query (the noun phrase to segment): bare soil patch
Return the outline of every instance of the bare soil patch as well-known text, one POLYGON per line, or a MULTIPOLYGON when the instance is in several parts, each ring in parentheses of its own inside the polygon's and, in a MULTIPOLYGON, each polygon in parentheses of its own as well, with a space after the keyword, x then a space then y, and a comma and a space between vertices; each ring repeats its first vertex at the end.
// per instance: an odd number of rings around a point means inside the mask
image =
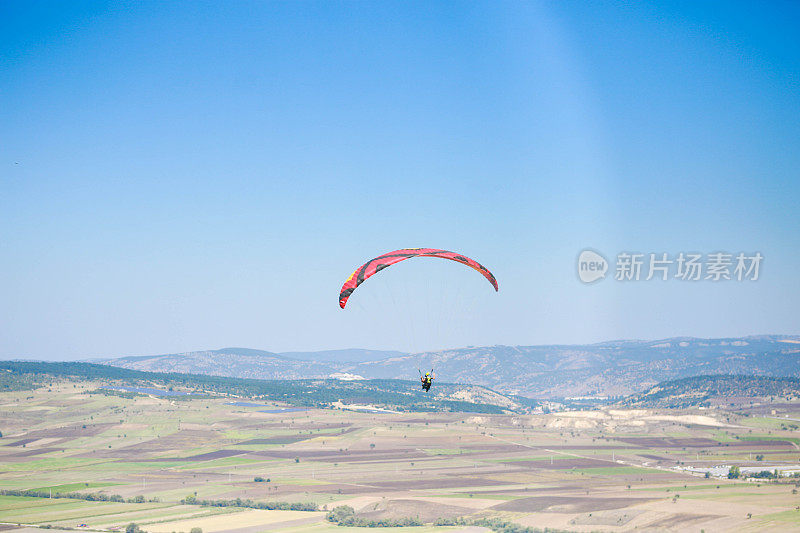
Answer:
POLYGON ((8 447, 22 446, 33 442, 39 440, 38 436, 37 438, 29 438, 21 439, 11 443, 3 444, 3 446, 8 447))
POLYGON ((209 430, 197 430, 181 429, 180 431, 167 435, 162 436, 139 444, 139 446, 147 446, 161 451, 175 449, 190 449, 219 438, 219 433, 209 430))
MULTIPOLYGON (((540 447, 529 446, 531 447, 512 444, 493 444, 489 443, 485 444, 475 443, 477 444, 470 444, 459 446, 464 449, 475 449, 481 451, 496 453, 530 452, 531 448, 538 449, 540 447)), ((542 448, 546 448, 546 446, 542 446, 542 448)))
POLYGON ((724 443, 724 445, 728 446, 744 448, 756 448, 761 449, 771 447, 783 447, 794 448, 793 444, 789 441, 775 440, 767 440, 751 441, 737 441, 728 443, 724 443))
POLYGON ((570 521, 570 524, 581 525, 623 526, 644 512, 643 510, 625 509, 605 511, 587 514, 583 514, 570 521))
POLYGON ((534 448, 541 449, 564 450, 604 450, 608 449, 613 450, 627 449, 634 450, 641 448, 640 446, 605 445, 550 445, 552 446, 541 445, 534 448))
POLYGON ((529 487, 521 489, 512 489, 482 490, 475 495, 477 496, 484 493, 485 495, 494 494, 523 495, 533 493, 538 493, 542 492, 551 494, 561 492, 585 491, 586 485, 568 484, 566 485, 562 485, 542 487, 529 487))
POLYGON ((368 519, 376 520, 385 519, 417 518, 424 522, 431 522, 439 518, 454 518, 472 513, 475 510, 465 507, 442 504, 420 500, 406 499, 394 499, 396 500, 381 501, 366 507, 359 512, 358 516, 368 519))
POLYGON ((407 453, 380 453, 351 455, 335 458, 331 458, 321 459, 321 461, 328 462, 389 462, 404 461, 416 458, 425 458, 429 457, 427 454, 418 452, 409 452, 407 453))
POLYGON ((253 439, 237 443, 241 445, 278 444, 291 444, 305 440, 311 439, 317 437, 314 435, 287 435, 283 436, 278 436, 254 439, 253 439))
POLYGON ((678 513, 657 520, 646 525, 647 528, 665 528, 673 530, 679 529, 683 529, 691 525, 720 517, 717 515, 707 515, 683 513, 678 513))
POLYGON ((524 498, 506 502, 493 506, 492 510, 520 512, 546 512, 569 513, 579 513, 623 508, 637 504, 652 501, 652 498, 609 498, 587 497, 555 496, 536 496, 528 498, 524 498))
POLYGON ((640 457, 653 460, 660 461, 674 461, 674 459, 671 459, 666 457, 649 454, 636 454, 640 457))
POLYGON ((682 438, 660 437, 618 437, 616 440, 641 447, 649 448, 653 447, 658 448, 681 448, 686 447, 703 448, 720 446, 726 444, 712 439, 704 438, 682 438))
POLYGON ((571 458, 567 459, 553 459, 552 464, 550 460, 526 461, 515 461, 510 464, 551 470, 560 470, 576 468, 594 468, 616 466, 614 462, 593 459, 589 458, 571 458))
POLYGON ((101 423, 99 424, 91 424, 71 426, 31 431, 26 434, 26 437, 36 440, 44 438, 77 438, 95 436, 111 428, 115 424, 107 423, 101 423))
POLYGON ((36 449, 32 449, 12 454, 14 455, 5 456, 4 459, 10 457, 26 457, 60 451, 60 448, 40 448, 36 449))
POLYGON ((251 455, 282 459, 302 458, 302 459, 333 463, 342 462, 374 461, 389 460, 402 460, 418 458, 426 458, 430 456, 424 452, 408 449, 390 449, 392 450, 356 451, 311 450, 297 450, 293 451, 279 450, 270 450, 251 452, 251 455))
POLYGON ((217 451, 186 457, 170 457, 146 458, 133 460, 133 462, 157 462, 196 461, 207 461, 235 456, 249 453, 249 450, 217 450, 217 451))
POLYGON ((370 483, 374 486, 391 490, 435 489, 478 486, 488 486, 497 485, 496 481, 488 479, 473 477, 460 477, 454 478, 425 479, 400 481, 386 481, 370 483))

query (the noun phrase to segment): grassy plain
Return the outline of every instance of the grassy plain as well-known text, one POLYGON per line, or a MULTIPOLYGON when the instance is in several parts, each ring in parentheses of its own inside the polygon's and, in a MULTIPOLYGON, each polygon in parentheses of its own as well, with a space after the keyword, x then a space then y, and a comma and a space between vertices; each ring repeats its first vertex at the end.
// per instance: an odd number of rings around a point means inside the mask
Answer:
POLYGON ((799 432, 780 419, 799 416, 798 404, 753 412, 613 410, 527 415, 481 415, 465 413, 362 413, 339 409, 277 412, 283 405, 235 406, 230 398, 193 399, 140 396, 129 398, 93 393, 101 383, 55 383, 39 390, 0 393, 0 489, 35 490, 55 497, 0 496, 0 530, 21 532, 41 526, 117 532, 133 521, 146 531, 166 533, 200 527, 205 532, 254 533, 271 530, 320 533, 354 531, 324 521, 325 510, 347 503, 366 519, 419 518, 427 525, 403 529, 413 533, 464 530, 466 526, 433 526, 435 519, 497 517, 527 526, 578 531, 800 531, 800 500, 794 483, 705 477, 701 468, 762 465, 764 470, 800 464, 799 432), (181 504, 186 497, 209 500, 251 499, 255 502, 314 502, 321 511, 275 511, 181 504), (68 493, 119 495, 126 500, 142 495, 144 503, 96 501, 58 497, 68 493))

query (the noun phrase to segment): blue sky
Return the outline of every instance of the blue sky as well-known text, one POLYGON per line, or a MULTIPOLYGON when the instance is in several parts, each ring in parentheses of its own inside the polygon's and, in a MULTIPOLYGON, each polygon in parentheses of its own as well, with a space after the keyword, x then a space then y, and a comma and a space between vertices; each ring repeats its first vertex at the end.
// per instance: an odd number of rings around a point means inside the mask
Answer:
POLYGON ((623 338, 799 333, 800 97, 800 9, 796 3, 601 3, 251 2, 123 3, 3 2, 0 16, 0 356, 56 359, 172 352, 238 345, 280 351, 359 347, 411 350, 463 345, 577 343, 623 338), (602 282, 586 287, 575 276, 575 258, 587 246, 613 259, 618 252, 761 252, 765 258, 758 282, 602 282), (400 265, 361 287, 343 312, 337 305, 338 288, 356 265, 380 253, 407 246, 431 246, 465 252, 493 270, 501 285, 497 294, 476 274, 453 263, 424 260, 400 265))

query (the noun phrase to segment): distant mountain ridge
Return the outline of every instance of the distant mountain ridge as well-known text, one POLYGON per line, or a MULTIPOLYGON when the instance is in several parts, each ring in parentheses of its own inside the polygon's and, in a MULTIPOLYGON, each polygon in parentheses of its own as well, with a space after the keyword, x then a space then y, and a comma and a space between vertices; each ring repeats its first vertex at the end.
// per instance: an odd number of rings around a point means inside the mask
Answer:
POLYGON ((159 355, 125 356, 117 360, 138 361, 157 358, 172 357, 182 357, 191 354, 203 354, 216 355, 225 354, 247 356, 256 356, 280 358, 287 358, 282 354, 262 350, 246 348, 232 347, 215 350, 210 350, 159 355))
POLYGON ((500 346, 462 348, 414 354, 353 349, 316 352, 288 352, 282 354, 259 350, 237 348, 101 360, 103 364, 144 371, 190 373, 263 379, 298 379, 327 377, 335 373, 350 373, 372 379, 417 379, 417 368, 435 368, 441 380, 486 386, 503 393, 536 398, 554 398, 585 395, 621 396, 641 392, 660 382, 701 375, 729 374, 800 378, 800 336, 784 335, 758 335, 748 337, 709 339, 678 337, 651 341, 639 340, 618 340, 586 345, 500 346))
POLYGON ((131 356, 114 359, 91 361, 97 363, 150 372, 199 374, 258 379, 296 379, 325 377, 339 370, 338 366, 323 362, 292 359, 286 356, 268 351, 245 348, 224 348, 224 349, 188 352, 183 353, 145 356, 131 356))
POLYGON ((319 362, 363 362, 405 355, 401 352, 397 351, 391 351, 360 349, 342 349, 340 350, 331 350, 304 352, 281 352, 280 355, 293 359, 304 360, 313 360, 319 362))

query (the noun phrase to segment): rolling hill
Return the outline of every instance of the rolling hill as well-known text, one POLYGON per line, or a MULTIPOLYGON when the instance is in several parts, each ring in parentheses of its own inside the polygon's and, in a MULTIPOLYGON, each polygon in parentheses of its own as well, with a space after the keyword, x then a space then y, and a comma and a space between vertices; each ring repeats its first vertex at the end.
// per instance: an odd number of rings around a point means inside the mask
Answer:
POLYGON ((369 379, 417 379, 417 368, 434 368, 441 379, 451 382, 482 385, 503 393, 534 398, 560 398, 574 396, 624 396, 644 391, 660 382, 694 376, 730 374, 781 377, 800 377, 800 336, 764 335, 736 338, 706 339, 682 337, 652 341, 624 340, 585 345, 501 346, 463 348, 416 354, 354 350, 281 354, 251 349, 233 348, 176 354, 102 360, 103 364, 144 371, 190 373, 262 379, 288 379, 325 378, 338 373, 349 373, 369 379), (362 360, 374 353, 378 358, 362 360))
POLYGON ((620 404, 631 407, 664 408, 684 408, 700 406, 741 406, 764 400, 780 400, 791 401, 800 398, 800 379, 795 378, 733 375, 704 375, 667 381, 656 385, 643 392, 624 399, 620 404))
POLYGON ((527 412, 536 405, 535 401, 501 394, 481 386, 441 383, 430 393, 423 392, 416 382, 391 379, 348 381, 333 379, 265 380, 186 373, 148 372, 98 364, 77 362, 0 361, 0 391, 30 390, 42 387, 51 387, 53 382, 61 379, 79 382, 93 382, 98 388, 91 392, 125 396, 168 396, 172 402, 195 397, 221 396, 239 400, 278 401, 301 407, 320 407, 372 411, 384 409, 408 412, 464 412, 494 414, 527 412))

